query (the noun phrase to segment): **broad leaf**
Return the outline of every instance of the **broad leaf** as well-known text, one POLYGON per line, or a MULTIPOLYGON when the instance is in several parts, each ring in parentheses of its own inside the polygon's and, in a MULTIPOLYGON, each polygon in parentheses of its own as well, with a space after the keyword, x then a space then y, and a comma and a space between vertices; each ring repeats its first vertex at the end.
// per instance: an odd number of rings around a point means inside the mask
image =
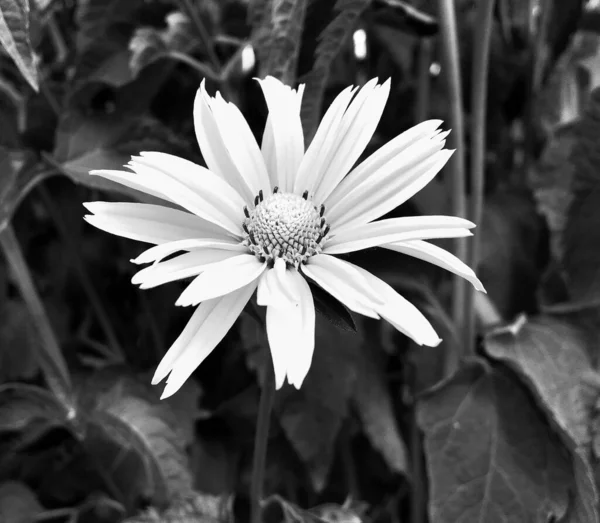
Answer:
POLYGON ((251 19, 253 27, 252 39, 259 59, 259 76, 263 78, 268 75, 274 76, 289 85, 293 85, 296 77, 296 70, 308 0, 266 0, 253 2, 251 13, 251 19))
POLYGON ((510 520, 518 522, 543 521, 598 522, 597 497, 594 485, 585 467, 581 467, 580 457, 575 453, 573 461, 561 441, 552 431, 526 389, 507 371, 500 368, 492 369, 480 362, 472 362, 439 387, 425 396, 419 404, 418 418, 425 437, 425 450, 430 481, 429 506, 431 520, 440 523, 463 521, 494 523, 510 520))
POLYGON ((337 0, 334 9, 336 13, 335 17, 328 25, 320 36, 315 54, 314 64, 311 71, 301 81, 306 83, 301 113, 305 138, 307 145, 311 141, 317 128, 322 109, 324 93, 327 86, 332 64, 354 29, 358 20, 363 12, 370 4, 372 0, 337 0))
POLYGON ((530 319, 521 316, 511 325, 497 329, 486 336, 485 341, 486 352, 495 359, 501 360, 523 377, 535 393, 542 407, 577 446, 585 446, 590 442, 589 423, 590 405, 581 380, 583 375, 591 369, 591 364, 585 348, 589 343, 585 334, 572 325, 557 318, 541 316, 530 319))
POLYGON ((31 521, 35 521, 43 510, 43 508, 34 492, 25 484, 17 481, 8 481, 0 484, 0 521, 11 523, 26 523, 31 521))
POLYGON ((29 0, 0 0, 0 43, 15 62, 21 73, 34 90, 38 91, 39 87, 38 82, 38 76, 34 57, 34 53, 31 45, 29 33, 29 0))

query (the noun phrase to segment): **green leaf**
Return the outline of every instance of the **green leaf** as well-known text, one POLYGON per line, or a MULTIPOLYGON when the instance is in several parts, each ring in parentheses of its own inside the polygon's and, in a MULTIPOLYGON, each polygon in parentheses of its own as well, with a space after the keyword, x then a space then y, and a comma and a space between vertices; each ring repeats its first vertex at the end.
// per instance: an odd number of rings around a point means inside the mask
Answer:
POLYGON ((29 0, 0 0, 0 42, 4 48, 14 61, 23 76, 35 91, 39 91, 38 76, 29 34, 29 0))
POLYGON ((522 315, 513 324, 494 330, 485 337, 485 350, 493 358, 502 361, 523 377, 536 396, 541 406, 565 434, 569 436, 576 446, 586 446, 590 442, 589 419, 590 412, 589 397, 585 390, 580 377, 592 369, 586 350, 589 342, 584 333, 566 321, 546 316, 539 316, 528 320, 522 315))
POLYGON ((575 125, 575 134, 577 138, 571 158, 575 170, 574 177, 574 197, 569 209, 565 235, 563 263, 565 268, 571 301, 581 307, 600 306, 600 251, 597 247, 600 243, 600 88, 593 91, 588 109, 582 120, 575 125))
POLYGON ((366 434, 372 444, 381 454, 392 471, 406 475, 408 471, 408 462, 406 446, 397 426, 393 403, 386 382, 380 352, 370 344, 362 343, 358 353, 358 371, 353 396, 353 403, 361 420, 366 434))
POLYGON ((297 65, 307 5, 307 0, 259 0, 252 3, 250 16, 253 30, 252 39, 259 61, 259 76, 263 78, 268 75, 274 76, 289 86, 295 83, 297 65))
POLYGON ((163 507, 176 495, 183 496, 192 492, 192 479, 184 446, 185 429, 180 425, 176 415, 166 402, 160 402, 157 391, 147 384, 138 380, 126 370, 115 368, 107 368, 83 380, 79 389, 80 397, 79 421, 86 426, 83 442, 89 454, 94 456, 97 464, 127 498, 128 507, 136 507, 140 500, 150 499, 154 505, 163 507))
POLYGON ((507 371, 499 367, 491 368, 481 362, 472 362, 436 389, 425 396, 418 404, 418 422, 424 433, 428 475, 430 479, 429 508, 431 520, 440 523, 462 521, 499 522, 508 520, 521 522, 542 521, 597 522, 597 492, 586 467, 581 467, 581 457, 577 454, 571 459, 562 442, 553 432, 527 390, 507 371))
POLYGON ((333 62, 354 29, 358 20, 365 9, 371 4, 371 0, 337 0, 334 9, 337 14, 320 36, 315 54, 315 60, 311 71, 301 81, 306 83, 301 112, 302 121, 306 143, 310 143, 316 131, 321 113, 324 94, 333 62))

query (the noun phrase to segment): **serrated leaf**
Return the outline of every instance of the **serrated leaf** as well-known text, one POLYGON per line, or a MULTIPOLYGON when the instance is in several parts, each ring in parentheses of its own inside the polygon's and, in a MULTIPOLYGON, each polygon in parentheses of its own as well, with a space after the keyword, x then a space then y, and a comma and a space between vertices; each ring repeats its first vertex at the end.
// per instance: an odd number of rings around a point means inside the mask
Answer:
POLYGON ((184 496, 192 491, 192 479, 183 443, 183 430, 179 425, 177 418, 167 403, 160 401, 155 390, 145 383, 138 380, 127 371, 116 368, 108 368, 82 381, 79 391, 80 397, 80 421, 86 425, 84 443, 89 453, 96 457, 96 462, 128 498, 130 508, 136 506, 140 499, 150 499, 154 505, 163 507, 176 495, 184 496))
POLYGON ((577 138, 571 158, 574 169, 574 197, 569 208, 565 235, 563 263, 565 268, 571 301, 581 307, 596 306, 600 303, 600 251, 597 247, 600 243, 600 88, 594 90, 590 98, 590 104, 583 119, 575 125, 574 131, 577 138))
POLYGON ((362 422, 364 430, 371 443, 381 454, 392 471, 398 473, 407 474, 408 466, 407 449, 397 425, 390 393, 386 383, 377 347, 363 343, 358 352, 358 367, 360 371, 357 375, 353 396, 353 403, 362 422))
POLYGON ((327 85, 332 64, 355 27, 358 20, 365 9, 371 4, 371 0, 337 0, 334 8, 336 15, 319 37, 314 64, 311 71, 301 81, 306 84, 301 111, 302 122, 306 143, 310 143, 318 125, 322 107, 324 92, 327 85))
POLYGON ((526 389, 508 372, 499 368, 491 369, 481 362, 472 362, 435 390, 425 396, 418 404, 418 422, 425 435, 425 450, 430 481, 429 508, 431 520, 440 523, 463 521, 494 523, 508 520, 518 522, 545 521, 597 522, 597 492, 586 467, 580 468, 579 454, 572 460, 560 440, 552 431, 526 389))
POLYGON ((0 0, 0 42, 4 48, 14 61, 23 76, 35 91, 39 90, 37 69, 36 68, 33 50, 31 45, 29 33, 29 0, 0 0))
POLYGON ((266 0, 259 9, 253 8, 255 13, 260 12, 253 17, 253 26, 252 39, 259 61, 259 76, 263 78, 268 75, 274 76, 286 84, 291 85, 295 82, 297 64, 308 0, 266 0))
POLYGON ((588 342, 584 333, 566 321, 546 316, 539 316, 528 320, 522 315, 511 325, 497 329, 487 335, 485 339, 485 350, 493 358, 504 362, 524 378, 536 395, 540 403, 564 433, 570 437, 576 446, 586 446, 590 441, 589 419, 590 405, 581 380, 583 375, 592 368, 586 349, 588 342))

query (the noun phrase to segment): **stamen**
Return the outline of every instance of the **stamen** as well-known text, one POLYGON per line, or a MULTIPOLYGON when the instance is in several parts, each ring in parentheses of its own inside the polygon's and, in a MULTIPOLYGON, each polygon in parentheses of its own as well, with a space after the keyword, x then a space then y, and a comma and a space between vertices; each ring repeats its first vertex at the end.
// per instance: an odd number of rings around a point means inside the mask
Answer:
POLYGON ((323 228, 326 222, 326 219, 323 217, 320 222, 320 227, 323 228))
POLYGON ((275 186, 273 190, 273 194, 276 194, 278 192, 279 188, 278 186, 275 186))
POLYGON ((244 223, 243 222, 242 227, 245 233, 249 235, 250 232, 246 223, 244 223))
POLYGON ((330 229, 330 225, 327 225, 325 229, 324 228, 323 236, 326 236, 328 233, 330 229))
POLYGON ((244 206, 243 210, 246 217, 246 218, 250 218, 250 214, 247 207, 248 206, 244 206))
POLYGON ((325 207, 323 203, 320 208, 320 214, 319 212, 320 217, 323 217, 325 211, 325 207))
POLYGON ((302 196, 303 199, 306 200, 308 199, 308 194, 309 194, 308 190, 305 190, 302 196))
POLYGON ((263 195, 263 191, 261 190, 259 190, 259 199, 261 203, 264 199, 263 195))
POLYGON ((253 231, 250 231, 248 234, 249 237, 251 241, 254 245, 258 245, 257 244, 253 231))
POLYGON ((257 207, 259 202, 259 197, 258 194, 255 198, 254 203, 255 207, 257 207))

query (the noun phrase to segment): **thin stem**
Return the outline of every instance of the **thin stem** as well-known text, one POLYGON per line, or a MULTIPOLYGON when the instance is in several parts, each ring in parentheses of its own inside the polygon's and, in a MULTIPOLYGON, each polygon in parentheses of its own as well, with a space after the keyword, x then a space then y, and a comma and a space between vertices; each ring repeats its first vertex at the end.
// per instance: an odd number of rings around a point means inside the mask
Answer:
POLYGON ((420 39, 419 43, 417 63, 417 83, 415 119, 416 124, 426 120, 429 114, 430 92, 431 83, 430 72, 430 68, 432 57, 432 42, 430 38, 425 37, 420 39))
POLYGON ((74 235, 70 230, 70 226, 57 211, 51 196, 48 191, 43 185, 39 185, 38 190, 43 202, 53 221, 70 257, 89 302, 93 310, 104 333, 106 340, 119 361, 124 361, 122 348, 119 342, 108 315, 86 269, 81 257, 78 249, 73 239, 74 235))
MULTIPOLYGON (((485 175, 486 130, 486 108, 488 84, 489 56, 495 0, 480 0, 477 10, 475 41, 472 64, 472 74, 471 97, 472 101, 471 114, 471 164, 470 168, 471 184, 471 196, 469 217, 475 224, 481 224, 483 211, 485 175)), ((468 288, 465 305, 465 316, 466 320, 465 331, 466 355, 475 354, 475 312, 474 301, 476 290, 472 288, 468 288)), ((479 263, 481 235, 477 234, 471 241, 471 247, 468 259, 468 265, 476 270, 479 263)))
POLYGON ((221 80, 218 74, 214 72, 211 68, 198 61, 186 54, 178 51, 172 50, 167 53, 167 56, 172 59, 179 61, 188 65, 200 73, 204 77, 210 78, 212 81, 220 82, 221 80))
MULTIPOLYGON (((438 0, 439 10, 441 21, 442 44, 450 102, 450 125, 452 132, 449 137, 450 146, 456 150, 449 162, 448 161, 452 200, 452 214, 461 217, 466 217, 465 150, 465 145, 459 53, 454 0, 438 0)), ((454 281, 452 314, 453 319, 459 331, 463 333, 464 321, 463 314, 467 288, 467 281, 455 275, 454 281)), ((456 238, 455 243, 455 255, 465 262, 467 255, 467 244, 464 238, 456 238)))
POLYGON ((262 523, 262 511, 261 502, 263 495, 263 488, 270 420, 275 395, 274 376, 274 371, 270 357, 266 370, 266 374, 261 393, 254 446, 253 465, 250 490, 251 512, 251 523, 262 523))
POLYGON ((194 6, 190 0, 181 0, 186 11, 197 31, 201 42, 211 63, 212 67, 215 71, 220 71, 221 67, 221 63, 214 50, 212 42, 213 42, 206 29, 194 6))
POLYGON ((39 346, 40 350, 40 365, 46 379, 48 386, 69 412, 75 413, 71 393, 72 387, 69 372, 64 358, 41 299, 38 294, 17 238, 11 225, 7 225, 0 233, 0 244, 9 266, 13 273, 23 298, 30 312, 33 323, 38 332, 40 340, 39 346))
POLYGON ((422 523, 426 522, 425 513, 424 476, 423 465, 423 452, 421 434, 417 421, 415 395, 416 397, 416 384, 415 379, 416 373, 413 365, 407 365, 405 368, 405 375, 404 380, 410 395, 407 407, 410 411, 410 456, 412 483, 410 510, 410 519, 411 523, 422 523))

